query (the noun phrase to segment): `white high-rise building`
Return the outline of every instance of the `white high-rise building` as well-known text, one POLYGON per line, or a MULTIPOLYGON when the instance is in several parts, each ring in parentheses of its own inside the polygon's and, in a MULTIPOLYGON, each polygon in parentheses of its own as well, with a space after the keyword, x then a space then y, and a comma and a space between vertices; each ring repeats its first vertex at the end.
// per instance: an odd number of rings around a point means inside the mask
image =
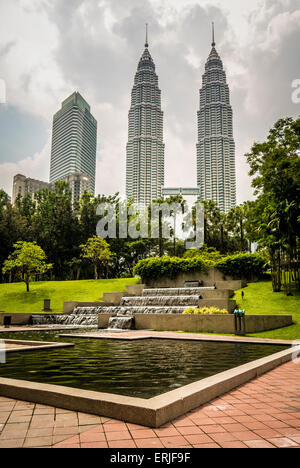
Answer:
POLYGON ((212 49, 205 66, 205 72, 203 76, 203 83, 200 92, 200 109, 198 113, 198 132, 197 155, 197 184, 200 190, 199 200, 212 200, 218 203, 219 207, 222 212, 228 212, 232 207, 236 206, 236 181, 235 158, 235 144, 233 136, 233 119, 232 108, 230 104, 230 95, 229 88, 226 81, 226 74, 223 68, 223 64, 215 48, 214 31, 213 27, 213 36, 212 49))
POLYGON ((127 199, 133 199, 138 204, 142 206, 148 206, 153 200, 162 197, 162 188, 164 184, 164 154, 163 131, 163 113, 161 109, 161 92, 158 86, 158 77, 155 71, 155 65, 150 54, 148 47, 148 38, 146 38, 145 50, 139 62, 131 97, 131 105, 129 113, 129 134, 127 148, 126 175, 126 193, 127 199))
POLYGON ((60 110, 54 115, 53 122, 52 147, 51 152, 50 177, 50 182, 53 183, 59 180, 63 180, 71 174, 78 173, 88 175, 90 179, 90 185, 89 190, 94 194, 95 188, 96 160, 97 138, 97 122, 90 112, 90 106, 78 92, 75 92, 64 101, 60 110))

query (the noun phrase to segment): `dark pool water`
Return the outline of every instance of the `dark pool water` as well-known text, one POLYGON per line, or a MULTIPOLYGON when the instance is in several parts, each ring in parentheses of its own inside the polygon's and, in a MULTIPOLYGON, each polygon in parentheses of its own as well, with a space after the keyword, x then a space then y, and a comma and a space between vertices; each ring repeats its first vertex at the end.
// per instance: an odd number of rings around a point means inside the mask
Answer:
POLYGON ((0 338, 69 342, 74 342, 76 347, 41 351, 7 354, 6 364, 0 364, 0 377, 11 378, 60 385, 143 398, 149 398, 204 378, 286 349, 288 346, 245 344, 214 342, 195 342, 154 339, 135 341, 59 338, 57 331, 41 332, 9 333, 1 334, 0 338))

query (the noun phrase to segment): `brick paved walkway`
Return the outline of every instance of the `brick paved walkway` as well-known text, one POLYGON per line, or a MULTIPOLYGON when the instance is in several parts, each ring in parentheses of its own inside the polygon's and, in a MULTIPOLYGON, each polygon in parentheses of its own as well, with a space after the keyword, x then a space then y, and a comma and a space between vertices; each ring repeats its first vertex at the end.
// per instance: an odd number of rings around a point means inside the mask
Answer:
POLYGON ((158 429, 152 429, 115 420, 24 402, 16 401, 0 396, 0 448, 35 447, 74 448, 211 448, 267 448, 300 447, 300 366, 290 362, 185 415, 158 429))

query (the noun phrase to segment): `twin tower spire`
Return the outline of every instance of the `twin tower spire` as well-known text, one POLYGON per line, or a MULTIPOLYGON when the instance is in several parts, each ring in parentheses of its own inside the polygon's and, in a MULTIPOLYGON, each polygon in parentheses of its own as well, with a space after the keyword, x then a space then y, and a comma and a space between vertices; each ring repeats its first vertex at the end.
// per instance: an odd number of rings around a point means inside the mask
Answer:
MULTIPOLYGON (((198 113, 197 170, 197 183, 200 193, 200 200, 213 200, 218 204, 222 212, 226 212, 236 205, 235 143, 233 137, 232 112, 226 76, 221 59, 215 49, 215 28, 212 22, 212 50, 206 62, 202 86, 200 90, 200 109, 198 113)), ((161 199, 165 180, 165 165, 164 161, 165 147, 163 139, 163 113, 161 109, 161 92, 158 86, 158 77, 155 70, 155 65, 149 51, 148 24, 146 24, 146 31, 145 50, 139 62, 131 95, 131 106, 129 112, 128 141, 126 151, 127 156, 126 165, 126 193, 127 199, 132 199, 141 206, 149 206, 153 200, 161 199)))

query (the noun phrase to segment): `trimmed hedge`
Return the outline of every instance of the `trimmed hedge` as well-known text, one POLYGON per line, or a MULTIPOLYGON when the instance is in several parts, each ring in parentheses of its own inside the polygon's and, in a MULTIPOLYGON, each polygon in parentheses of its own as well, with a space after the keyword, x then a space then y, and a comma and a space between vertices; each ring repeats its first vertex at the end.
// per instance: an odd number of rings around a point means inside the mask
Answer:
POLYGON ((240 279, 244 278, 247 279, 252 279, 256 277, 258 278, 262 276, 266 269, 265 261, 260 255, 256 253, 252 254, 245 254, 242 253, 230 256, 229 256, 215 263, 215 267, 219 270, 226 275, 240 279))
POLYGON ((221 271, 226 276, 235 277, 239 279, 251 279, 255 277, 261 277, 266 269, 265 260, 258 254, 248 254, 240 253, 223 258, 214 262, 205 259, 198 255, 191 258, 165 257, 160 258, 156 257, 140 260, 134 269, 134 274, 140 276, 143 282, 164 277, 172 279, 183 273, 206 272, 208 267, 214 267, 221 271))
POLYGON ((165 257, 167 256, 159 258, 155 257, 147 259, 140 260, 134 269, 134 274, 141 277, 143 282, 146 281, 163 277, 167 277, 171 279, 176 278, 179 274, 183 273, 198 272, 203 272, 207 271, 206 265, 202 259, 196 257, 191 259, 187 259, 174 257, 165 257))

